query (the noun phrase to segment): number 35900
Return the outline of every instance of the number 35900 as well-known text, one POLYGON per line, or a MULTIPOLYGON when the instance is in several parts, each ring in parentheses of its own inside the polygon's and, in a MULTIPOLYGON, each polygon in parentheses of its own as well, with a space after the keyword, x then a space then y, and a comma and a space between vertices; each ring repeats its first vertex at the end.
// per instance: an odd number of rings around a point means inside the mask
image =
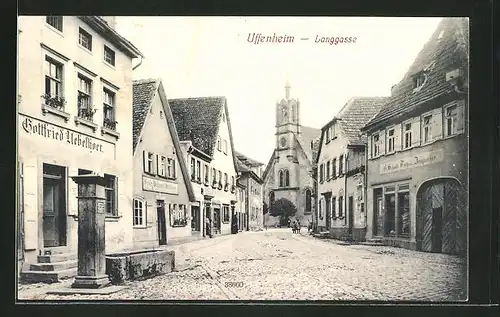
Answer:
POLYGON ((234 288, 239 287, 243 287, 243 282, 225 282, 224 285, 229 288, 230 287, 234 288))

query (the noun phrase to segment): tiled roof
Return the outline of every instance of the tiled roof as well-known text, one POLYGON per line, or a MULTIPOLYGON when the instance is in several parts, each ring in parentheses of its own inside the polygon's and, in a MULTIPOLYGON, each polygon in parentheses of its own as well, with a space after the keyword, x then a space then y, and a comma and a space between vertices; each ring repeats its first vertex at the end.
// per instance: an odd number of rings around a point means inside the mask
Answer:
POLYGON ((240 172, 250 172, 250 169, 238 158, 236 158, 237 171, 240 172))
POLYGON ((158 86, 161 80, 158 79, 144 79, 140 80, 133 81, 133 148, 135 149, 146 118, 149 111, 151 107, 152 101, 157 91, 158 86))
POLYGON ((318 154, 319 154, 319 149, 321 144, 321 140, 322 139, 318 138, 314 140, 313 147, 313 165, 315 161, 316 162, 318 154))
POLYGON ((362 137, 360 129, 372 118, 378 113, 387 97, 354 97, 349 100, 336 117, 340 119, 339 124, 349 144, 355 145, 360 144, 362 145, 365 137, 362 137))
POLYGON ((311 142, 319 137, 320 137, 321 131, 320 129, 305 126, 301 126, 300 131, 302 132, 298 135, 296 135, 297 139, 298 142, 304 151, 308 159, 312 164, 313 162, 313 149, 311 149, 311 142))
POLYGON ((381 111, 368 122, 364 129, 369 129, 370 127, 383 122, 399 114, 404 114, 412 111, 421 103, 452 91, 453 87, 446 81, 445 77, 447 72, 458 68, 462 68, 467 71, 469 56, 469 24, 467 18, 443 18, 431 37, 421 50, 403 78, 392 90, 392 95, 385 103, 381 111), (413 86, 413 76, 422 71, 426 72, 427 76, 426 81, 419 91, 414 91, 413 86))
POLYGON ((252 159, 237 151, 235 151, 235 154, 239 161, 240 161, 247 166, 252 167, 254 167, 263 166, 264 164, 252 159))
POLYGON ((177 132, 181 141, 191 141, 195 147, 213 157, 213 155, 223 111, 226 101, 226 97, 200 97, 196 98, 168 99, 168 101, 175 121, 177 132))

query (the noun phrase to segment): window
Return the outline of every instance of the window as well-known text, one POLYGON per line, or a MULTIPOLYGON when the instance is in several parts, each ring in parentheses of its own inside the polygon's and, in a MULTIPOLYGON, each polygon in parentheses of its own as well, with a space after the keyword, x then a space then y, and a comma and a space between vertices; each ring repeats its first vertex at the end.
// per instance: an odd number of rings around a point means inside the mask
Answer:
POLYGON ((289 171, 287 170, 285 170, 285 185, 286 187, 290 186, 290 178, 289 171))
POLYGON ((223 153, 226 154, 227 154, 227 140, 223 140, 223 153))
POLYGON ((54 108, 58 108, 62 110, 64 106, 63 98, 63 64, 58 62, 47 56, 46 55, 45 65, 45 97, 44 95, 46 105, 53 106, 54 108))
POLYGON ((112 216, 117 216, 117 179, 115 176, 106 174, 104 176, 106 184, 105 188, 106 200, 106 206, 105 210, 107 215, 112 216))
POLYGON ((156 156, 158 157, 157 160, 158 168, 157 166, 158 175, 164 177, 166 177, 166 157, 164 156, 156 156))
POLYGON ((207 184, 209 183, 209 166, 206 164, 204 164, 204 183, 207 184))
POLYGON ((229 206, 227 205, 223 205, 223 217, 222 222, 227 223, 231 220, 230 219, 229 206))
POLYGON ((409 237, 410 230, 410 226, 409 203, 409 191, 405 192, 398 192, 398 224, 397 229, 398 227, 398 235, 403 236, 409 237))
POLYGON ((327 128, 326 133, 325 142, 326 143, 324 144, 329 143, 330 139, 330 128, 327 128))
POLYGON ((229 190, 229 183, 228 174, 226 173, 224 173, 224 189, 225 191, 229 190))
POLYGON ((388 152, 394 152, 395 148, 395 138, 394 133, 395 131, 393 127, 392 129, 388 130, 388 152))
POLYGON ((337 176, 337 160, 335 157, 332 161, 332 177, 336 178, 335 177, 337 176))
POLYGON ((78 169, 78 173, 79 177, 81 175, 87 175, 92 174, 92 171, 84 169, 78 169))
POLYGON ((104 117, 103 122, 103 126, 109 129, 116 130, 115 108, 115 93, 109 90, 104 88, 103 91, 103 115, 104 117))
POLYGON ((420 88, 425 82, 426 76, 423 74, 419 74, 421 75, 416 76, 414 80, 414 88, 420 88))
POLYGON ((373 145, 372 146, 372 157, 376 157, 380 155, 380 147, 379 138, 379 134, 376 134, 372 136, 373 140, 372 141, 373 145))
POLYGON ((154 174, 154 154, 150 152, 145 151, 143 152, 144 164, 144 172, 150 174, 154 174))
POLYGON ((404 125, 404 145, 403 143, 404 149, 410 148, 411 147, 412 137, 412 125, 411 123, 407 123, 405 124, 404 125))
POLYGON ((344 161, 344 155, 341 155, 339 158, 339 175, 342 175, 344 172, 344 167, 343 169, 344 161))
POLYGON ((221 151, 221 138, 219 135, 217 138, 217 150, 220 151, 221 151))
POLYGON ((77 93, 78 117, 91 121, 92 121, 93 117, 92 104, 92 96, 91 98, 92 90, 92 80, 91 80, 80 74, 78 74, 78 89, 77 93))
POLYGON ((105 45, 104 46, 104 61, 109 64, 113 66, 115 66, 115 52, 111 49, 105 45))
POLYGON ((61 16, 47 16, 46 19, 46 23, 50 25, 56 29, 61 32, 63 31, 63 17, 61 16))
POLYGON ((338 202, 339 204, 338 209, 338 213, 339 217, 343 217, 343 201, 344 197, 343 196, 339 196, 339 200, 338 202))
POLYGON ((318 209, 319 218, 322 219, 324 218, 323 213, 323 201, 324 201, 322 197, 318 205, 318 207, 319 211, 318 209))
POLYGON ((456 124, 457 116, 458 113, 456 105, 455 105, 445 108, 445 135, 446 137, 451 136, 457 134, 456 124))
POLYGON ((92 51, 92 36, 87 32, 81 28, 79 28, 79 44, 90 51, 92 51))
POLYGON ((325 163, 326 165, 326 170, 325 179, 328 180, 330 179, 330 161, 329 161, 325 163))
POLYGON ((201 163, 202 162, 198 161, 196 163, 196 178, 198 182, 201 182, 201 163))
POLYGON ((219 187, 222 187, 222 171, 218 171, 218 181, 219 187))
POLYGON ((320 182, 322 183, 324 180, 324 164, 321 164, 320 167, 320 182))
POLYGON ((338 209, 336 207, 336 198, 334 195, 331 199, 332 216, 334 218, 338 217, 339 215, 338 216, 337 211, 338 209))
POLYGON ((133 226, 144 226, 145 224, 145 213, 146 205, 144 201, 139 199, 134 199, 133 204, 133 226))
POLYGON ((193 158, 191 158, 191 180, 194 181, 196 180, 196 160, 193 158))
POLYGON ((394 191, 394 188, 386 188, 385 201, 385 213, 386 211, 385 227, 384 225, 386 235, 395 235, 395 226, 396 204, 396 195, 394 191))
POLYGON ((171 158, 167 158, 167 171, 166 175, 168 178, 175 179, 176 177, 176 168, 175 159, 171 158))
POLYGON ((310 212, 311 211, 312 199, 311 190, 307 189, 305 194, 306 202, 306 212, 310 212))
POLYGON ((216 176, 216 172, 215 168, 212 168, 212 181, 214 188, 217 182, 216 178, 217 174, 216 176))
POLYGON ((424 116, 422 123, 423 139, 424 143, 428 143, 432 140, 431 121, 432 115, 426 115, 428 116, 424 116))
POLYGON ((181 204, 169 204, 170 224, 173 227, 182 227, 187 225, 187 220, 186 209, 185 205, 181 204))

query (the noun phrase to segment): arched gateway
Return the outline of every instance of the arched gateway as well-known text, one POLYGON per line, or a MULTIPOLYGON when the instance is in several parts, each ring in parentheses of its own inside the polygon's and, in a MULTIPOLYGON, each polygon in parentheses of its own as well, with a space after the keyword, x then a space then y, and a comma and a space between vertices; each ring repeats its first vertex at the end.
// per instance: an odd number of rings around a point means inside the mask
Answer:
POLYGON ((466 254, 467 246, 467 207, 466 192, 462 185, 454 178, 437 178, 422 183, 417 193, 416 234, 417 248, 422 251, 462 255, 466 254))

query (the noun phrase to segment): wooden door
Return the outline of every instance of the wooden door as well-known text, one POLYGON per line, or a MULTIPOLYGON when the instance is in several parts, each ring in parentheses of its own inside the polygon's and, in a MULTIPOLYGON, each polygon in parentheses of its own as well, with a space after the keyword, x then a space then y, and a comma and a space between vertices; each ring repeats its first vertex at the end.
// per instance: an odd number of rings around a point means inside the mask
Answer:
POLYGON ((167 238, 166 221, 165 210, 165 206, 163 201, 157 201, 157 208, 158 228, 158 235, 159 245, 166 245, 167 243, 167 238))
POLYGON ((353 196, 349 196, 348 201, 348 227, 351 234, 352 232, 352 231, 354 223, 354 213, 353 206, 354 202, 353 200, 353 196))
POLYGON ((221 213, 220 209, 214 209, 214 228, 215 228, 217 232, 215 233, 220 233, 221 227, 221 213))
POLYGON ((44 247, 56 247, 60 245, 60 209, 59 211, 60 206, 59 202, 60 186, 58 182, 51 179, 44 179, 43 184, 43 225, 44 247))
POLYGON ((325 215, 326 219, 326 229, 329 230, 330 230, 331 226, 331 221, 332 217, 331 213, 332 207, 331 209, 332 203, 330 202, 332 202, 331 198, 328 198, 324 201, 326 201, 325 215))
POLYGON ((376 195, 375 194, 374 205, 374 211, 373 215, 374 219, 373 234, 373 236, 377 236, 383 234, 384 226, 384 217, 383 204, 382 197, 381 193, 376 195))

